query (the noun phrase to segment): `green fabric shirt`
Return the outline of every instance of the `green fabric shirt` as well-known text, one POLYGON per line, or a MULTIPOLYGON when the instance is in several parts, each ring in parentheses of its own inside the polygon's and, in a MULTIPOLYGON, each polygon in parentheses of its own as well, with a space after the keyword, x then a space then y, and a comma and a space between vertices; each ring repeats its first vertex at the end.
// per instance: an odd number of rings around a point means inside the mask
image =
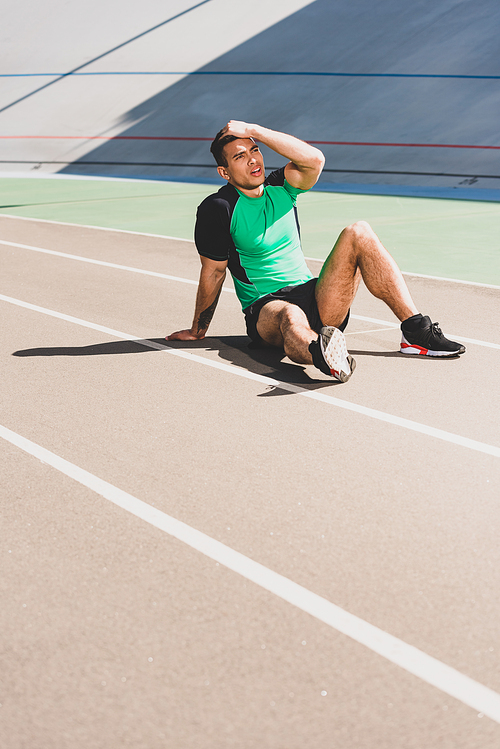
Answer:
POLYGON ((283 168, 271 174, 264 184, 263 194, 257 198, 247 196, 232 186, 226 185, 199 206, 195 236, 197 247, 200 254, 215 259, 228 259, 228 267, 232 274, 237 295, 243 310, 262 297, 284 287, 304 283, 314 277, 305 263, 300 240, 300 231, 296 211, 296 197, 305 190, 293 187, 285 180, 283 168))

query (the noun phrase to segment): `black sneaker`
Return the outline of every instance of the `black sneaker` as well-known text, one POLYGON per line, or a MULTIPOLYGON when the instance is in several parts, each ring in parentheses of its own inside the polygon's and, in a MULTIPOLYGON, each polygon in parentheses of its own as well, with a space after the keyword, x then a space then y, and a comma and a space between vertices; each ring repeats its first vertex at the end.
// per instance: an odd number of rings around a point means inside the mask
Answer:
POLYGON ((408 325, 405 329, 405 322, 401 323, 402 339, 400 347, 400 352, 406 354, 442 357, 458 356, 466 351, 465 347, 459 343, 448 340, 443 334, 438 323, 432 323, 428 316, 423 316, 418 327, 414 330, 408 330, 408 325))
POLYGON ((342 382, 347 382, 355 369, 356 363, 352 356, 348 354, 344 335, 339 329, 331 326, 321 328, 318 339, 312 342, 309 347, 313 360, 314 365, 325 374, 329 375, 342 382))

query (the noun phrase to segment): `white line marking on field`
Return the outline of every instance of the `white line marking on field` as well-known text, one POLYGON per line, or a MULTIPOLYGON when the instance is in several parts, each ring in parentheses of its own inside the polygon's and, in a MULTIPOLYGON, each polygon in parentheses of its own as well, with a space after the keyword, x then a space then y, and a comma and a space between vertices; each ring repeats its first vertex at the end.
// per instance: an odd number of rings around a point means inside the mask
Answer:
MULTIPOLYGON (((39 222, 58 225, 82 228, 86 228, 95 230, 122 233, 164 239, 168 239, 183 242, 187 242, 193 244, 193 240, 166 235, 160 235, 151 233, 139 232, 129 230, 117 229, 109 227, 98 226, 57 221, 38 218, 26 217, 0 213, 0 219, 3 218, 17 219, 26 221, 39 222)), ((2 175, 0 174, 0 180, 2 175)))
MULTIPOLYGON (((149 234, 148 232, 138 231, 131 231, 128 229, 113 229, 108 226, 94 226, 91 224, 74 224, 67 221, 52 221, 46 218, 30 218, 27 216, 12 216, 7 213, 0 213, 0 218, 13 218, 18 219, 21 221, 39 221, 43 224, 55 224, 58 226, 73 226, 82 229, 97 229, 97 231, 109 231, 116 232, 119 234, 135 234, 141 237, 153 237, 156 239, 172 239, 176 242, 189 242, 189 244, 194 244, 193 239, 184 239, 184 237, 172 237, 167 234, 149 234)), ((0 180, 2 176, 0 172, 0 180)))
POLYGON ((163 351, 174 356, 197 362, 205 365, 240 377, 259 382, 267 386, 271 386, 357 413, 378 420, 470 449, 496 457, 500 457, 500 447, 491 445, 410 420, 343 400, 338 398, 258 374, 242 368, 205 358, 201 356, 149 340, 137 337, 74 317, 0 294, 0 300, 8 303, 105 333, 120 339, 132 340, 149 348, 163 351))
MULTIPOLYGON (((473 286, 482 287, 500 290, 500 286, 478 282, 469 281, 467 280, 429 275, 422 274, 409 271, 400 271, 405 275, 417 277, 432 280, 448 282, 456 284, 463 284, 473 286)), ((305 256, 305 260, 309 261, 313 261, 321 263, 325 262, 326 258, 321 258, 305 256)))
MULTIPOLYGON (((194 243, 192 239, 183 238, 160 234, 155 234, 115 228, 51 220, 0 213, 0 217, 26 221, 39 222, 65 226, 81 227, 91 229, 159 238, 185 242, 194 243)), ((433 280, 449 282, 457 284, 463 284, 500 290, 500 286, 451 278, 420 274, 408 271, 401 271, 404 275, 408 275, 433 280)), ((320 258, 305 256, 305 260, 323 263, 326 258, 320 258)), ((212 185, 207 183, 207 187, 213 187, 214 191, 220 187, 219 183, 212 185)), ((128 181, 135 182, 138 180, 117 180, 118 181, 128 181)), ((5 175, 0 174, 0 178, 5 175)), ((105 178, 110 180, 115 178, 105 178)), ((142 182, 148 180, 139 180, 142 182)), ((41 177, 44 175, 37 175, 41 177)))
MULTIPOLYGON (((146 275, 198 286, 198 281, 160 273, 89 258, 24 244, 4 240, 0 240, 0 244, 19 248, 87 263, 146 275)), ((462 342, 500 350, 500 344, 492 343, 464 337, 459 334, 446 333, 448 337, 457 339, 462 342)), ((391 322, 369 317, 352 314, 351 318, 363 321, 370 322, 390 328, 399 328, 399 323, 391 322)), ((227 293, 235 294, 235 290, 229 287, 223 286, 222 290, 227 293)), ((357 331, 361 333, 378 332, 376 331, 357 331)))
POLYGON ((183 278, 146 270, 136 268, 108 262, 70 254, 23 244, 0 240, 0 244, 21 248, 36 252, 60 257, 106 267, 133 272, 141 274, 165 279, 179 282, 197 286, 199 282, 183 278))
POLYGON ((400 324, 401 323, 389 321, 385 321, 375 318, 357 315, 350 315, 355 319, 380 325, 388 326, 390 328, 399 328, 400 324))
POLYGON ((437 277, 429 275, 408 271, 404 271, 405 276, 406 275, 432 280, 444 281, 454 283, 458 283, 473 286, 482 287, 500 290, 500 286, 496 285, 482 283, 456 279, 444 277, 437 277))
POLYGON ((483 685, 429 655, 348 612, 320 596, 203 533, 157 509, 5 427, 0 425, 0 435, 3 439, 93 491, 114 504, 173 537, 324 623, 457 700, 500 723, 500 695, 483 685))
MULTIPOLYGON (((462 284, 466 285, 500 290, 500 286, 498 285, 489 284, 454 278, 433 276, 409 271, 400 271, 403 275, 439 281, 447 282, 455 284, 462 284)), ((305 256, 305 260, 315 262, 324 263, 327 258, 321 258, 305 256)))
MULTIPOLYGON (((346 336, 359 335, 363 334, 376 333, 383 331, 389 330, 393 330, 394 326, 391 325, 390 327, 372 329, 368 330, 352 331, 345 331, 344 334, 346 336)), ((352 318, 355 315, 351 315, 352 318)))

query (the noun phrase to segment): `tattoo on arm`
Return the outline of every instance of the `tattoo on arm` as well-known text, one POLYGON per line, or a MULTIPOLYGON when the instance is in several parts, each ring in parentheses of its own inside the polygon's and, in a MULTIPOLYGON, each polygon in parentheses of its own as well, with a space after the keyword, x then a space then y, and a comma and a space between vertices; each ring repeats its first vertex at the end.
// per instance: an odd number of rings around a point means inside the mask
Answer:
POLYGON ((215 311, 222 289, 222 284, 216 297, 211 305, 206 309, 200 313, 197 326, 197 332, 199 333, 207 329, 209 326, 215 311))

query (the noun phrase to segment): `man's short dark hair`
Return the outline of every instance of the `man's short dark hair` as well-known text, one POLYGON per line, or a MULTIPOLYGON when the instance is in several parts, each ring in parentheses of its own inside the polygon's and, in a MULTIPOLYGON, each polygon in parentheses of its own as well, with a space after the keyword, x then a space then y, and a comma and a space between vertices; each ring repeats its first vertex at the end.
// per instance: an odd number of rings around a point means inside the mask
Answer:
POLYGON ((238 139, 236 136, 230 135, 223 135, 223 130, 220 130, 215 137, 210 147, 210 150, 218 166, 228 167, 228 162, 224 152, 224 147, 231 142, 238 139))

